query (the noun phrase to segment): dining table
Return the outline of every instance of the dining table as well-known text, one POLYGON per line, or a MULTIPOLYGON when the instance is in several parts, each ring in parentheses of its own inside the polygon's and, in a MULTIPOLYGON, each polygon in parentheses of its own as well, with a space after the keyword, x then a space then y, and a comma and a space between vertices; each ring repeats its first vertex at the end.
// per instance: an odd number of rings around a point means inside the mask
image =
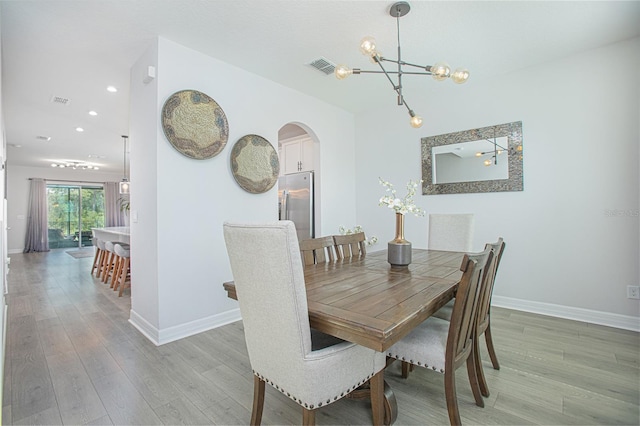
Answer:
MULTIPOLYGON (((378 351, 384 352, 453 298, 462 274, 460 267, 465 253, 422 249, 412 249, 412 263, 402 267, 393 266, 388 263, 386 250, 371 252, 361 256, 305 266, 304 271, 310 326, 319 331, 378 351)), ((385 424, 392 424, 398 414, 393 394, 385 383, 385 424)), ((228 297, 237 299, 234 281, 222 283, 228 297)))

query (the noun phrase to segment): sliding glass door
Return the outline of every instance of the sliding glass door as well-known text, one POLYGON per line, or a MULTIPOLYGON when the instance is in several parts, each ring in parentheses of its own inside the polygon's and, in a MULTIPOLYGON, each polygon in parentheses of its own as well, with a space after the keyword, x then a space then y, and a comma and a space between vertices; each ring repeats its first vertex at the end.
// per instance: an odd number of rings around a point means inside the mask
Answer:
POLYGON ((51 184, 47 186, 48 212, 48 227, 49 249, 92 246, 92 238, 91 227, 104 227, 105 223, 104 204, 104 191, 102 186, 90 186, 51 184))

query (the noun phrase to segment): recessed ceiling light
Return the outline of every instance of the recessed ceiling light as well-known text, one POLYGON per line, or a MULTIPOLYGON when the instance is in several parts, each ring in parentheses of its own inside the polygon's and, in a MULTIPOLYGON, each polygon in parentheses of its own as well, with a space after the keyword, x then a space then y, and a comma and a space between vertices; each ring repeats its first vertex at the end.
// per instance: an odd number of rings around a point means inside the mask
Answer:
POLYGON ((19 144, 10 144, 11 147, 17 148, 21 148, 23 146, 19 144))
POLYGON ((97 116, 98 114, 97 112, 92 110, 93 111, 89 111, 88 114, 92 116, 97 116))
POLYGON ((107 91, 114 93, 117 92, 117 88, 113 86, 108 86, 107 89, 107 91))
POLYGON ((51 137, 47 136, 38 135, 37 137, 36 135, 36 139, 44 141, 50 141, 51 139, 51 137))
POLYGON ((81 127, 77 127, 75 130, 78 132, 82 132, 85 130, 81 127))

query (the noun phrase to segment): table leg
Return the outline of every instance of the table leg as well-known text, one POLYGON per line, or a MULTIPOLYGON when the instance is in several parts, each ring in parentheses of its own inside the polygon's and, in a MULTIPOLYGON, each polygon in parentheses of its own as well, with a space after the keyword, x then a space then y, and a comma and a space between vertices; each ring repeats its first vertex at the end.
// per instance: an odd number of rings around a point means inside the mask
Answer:
MULTIPOLYGON (((383 408, 384 418, 383 423, 388 426, 393 424, 397 418, 398 412, 396 397, 393 391, 386 381, 381 377, 384 388, 383 389, 383 408)), ((350 393, 347 398, 359 400, 360 399, 370 399, 372 384, 368 383, 350 393)))

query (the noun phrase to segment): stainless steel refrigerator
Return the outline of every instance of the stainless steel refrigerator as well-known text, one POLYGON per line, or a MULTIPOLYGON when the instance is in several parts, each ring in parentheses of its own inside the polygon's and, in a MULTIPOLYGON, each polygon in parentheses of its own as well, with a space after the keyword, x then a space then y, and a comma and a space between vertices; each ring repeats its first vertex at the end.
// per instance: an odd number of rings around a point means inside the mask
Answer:
POLYGON ((313 172, 302 172, 300 173, 288 174, 280 177, 278 181, 279 211, 279 220, 292 220, 295 225, 299 241, 310 238, 314 238, 314 176, 313 172))

